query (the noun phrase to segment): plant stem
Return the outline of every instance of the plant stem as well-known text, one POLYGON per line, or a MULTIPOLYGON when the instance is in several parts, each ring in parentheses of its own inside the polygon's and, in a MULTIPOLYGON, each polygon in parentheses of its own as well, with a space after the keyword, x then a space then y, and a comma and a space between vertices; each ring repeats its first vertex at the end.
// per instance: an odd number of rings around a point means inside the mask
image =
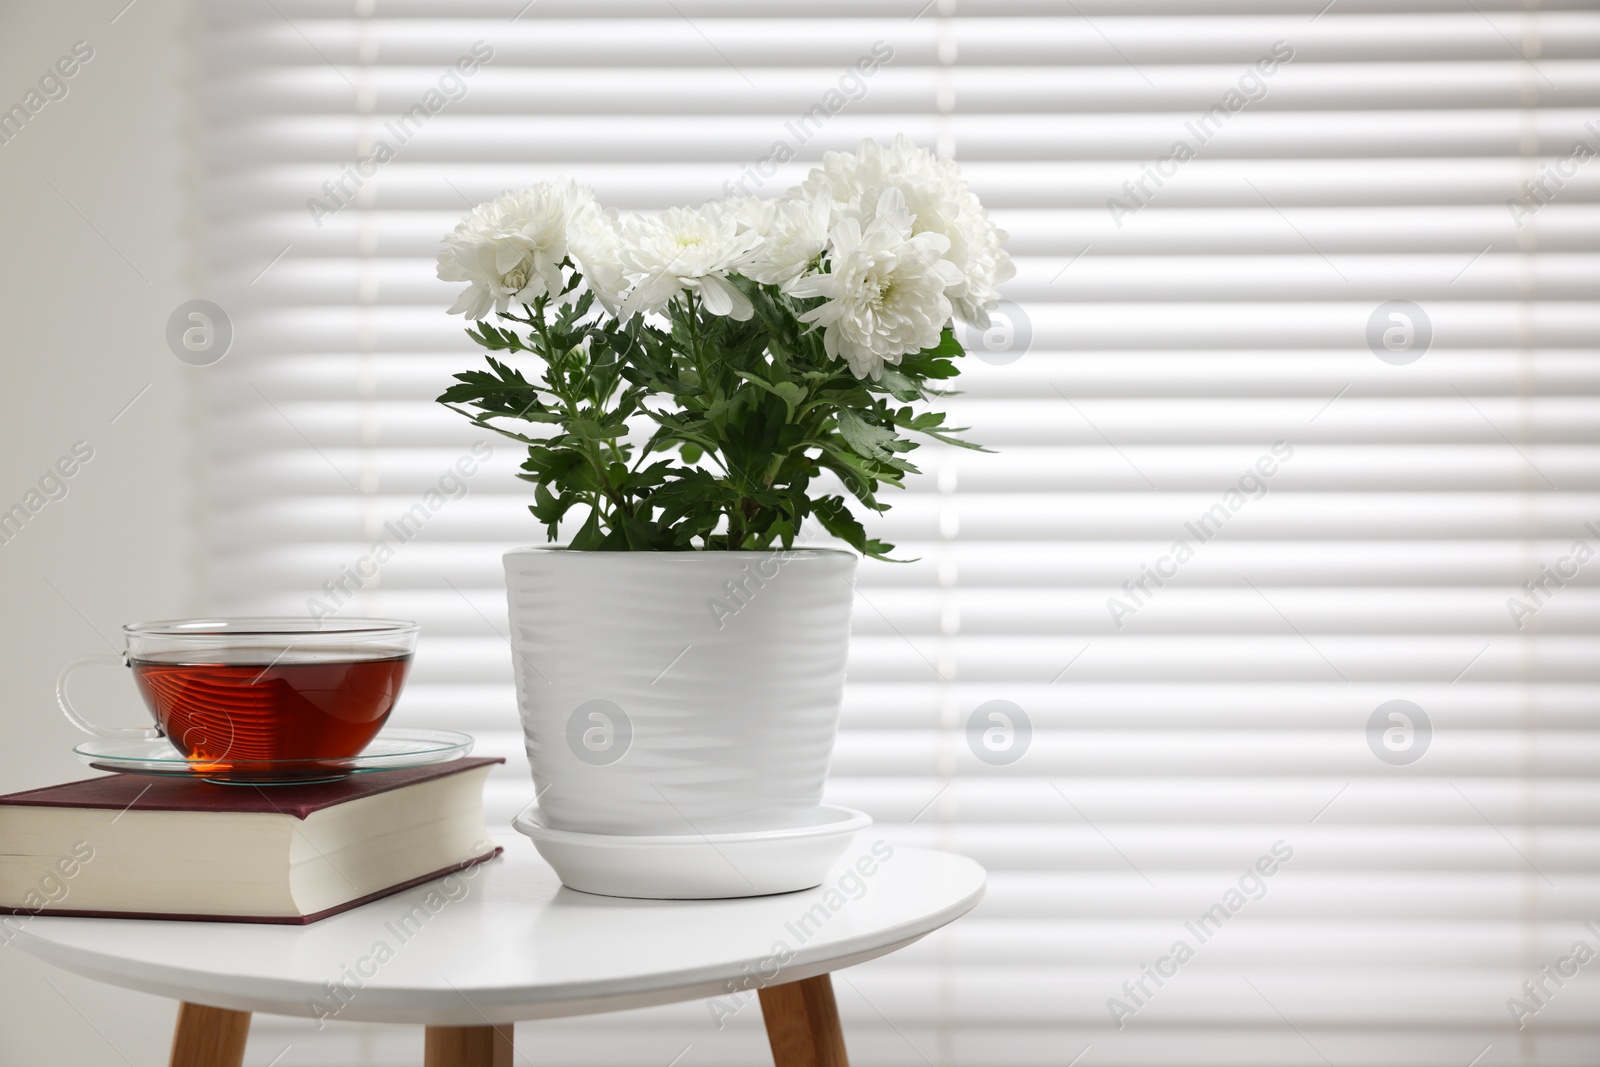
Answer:
MULTIPOLYGON (((687 290, 684 294, 685 320, 685 331, 689 341, 687 355, 699 378, 701 393, 709 408, 709 398, 713 393, 713 385, 710 371, 706 363, 703 343, 699 326, 698 303, 695 293, 687 290)), ((725 511, 728 520, 727 539, 727 550, 736 550, 743 537, 742 524, 735 510, 725 511)), ((736 484, 739 480, 733 471, 731 463, 719 450, 707 450, 716 459, 731 483, 736 484)), ((711 540, 708 536, 707 543, 709 548, 711 540)))
MULTIPOLYGON (((531 324, 542 344, 546 366, 545 377, 550 391, 558 397, 568 417, 568 423, 580 417, 577 396, 567 390, 566 362, 571 352, 557 352, 543 316, 548 297, 540 296, 530 311, 531 324)), ((608 471, 596 442, 585 437, 581 439, 581 451, 593 469, 600 486, 589 502, 601 525, 613 533, 617 529, 600 505, 602 494, 620 511, 631 516, 632 512, 626 500, 620 496, 610 482, 608 471)))

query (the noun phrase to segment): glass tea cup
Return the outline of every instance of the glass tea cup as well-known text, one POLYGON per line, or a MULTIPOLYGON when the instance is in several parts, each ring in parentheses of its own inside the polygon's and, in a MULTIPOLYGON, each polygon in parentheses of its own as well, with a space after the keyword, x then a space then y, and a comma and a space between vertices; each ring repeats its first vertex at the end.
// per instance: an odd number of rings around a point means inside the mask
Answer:
POLYGON ((97 737, 153 740, 164 737, 190 761, 212 767, 344 759, 358 755, 381 730, 400 693, 409 670, 419 626, 411 621, 355 618, 256 617, 224 619, 193 619, 135 623, 123 627, 126 650, 121 656, 100 655, 78 660, 61 671, 56 694, 62 711, 76 727, 97 737), (132 669, 136 687, 157 724, 155 728, 101 727, 76 711, 67 694, 68 679, 80 666, 119 663, 132 669))

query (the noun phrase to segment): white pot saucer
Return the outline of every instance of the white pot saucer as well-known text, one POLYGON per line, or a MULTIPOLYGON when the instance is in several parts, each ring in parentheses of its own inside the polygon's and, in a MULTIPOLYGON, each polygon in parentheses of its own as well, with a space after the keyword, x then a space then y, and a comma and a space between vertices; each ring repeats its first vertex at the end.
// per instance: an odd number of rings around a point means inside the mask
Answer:
POLYGON ((759 896, 803 890, 819 885, 856 833, 872 824, 869 816, 852 808, 823 804, 810 825, 777 830, 702 835, 646 836, 589 834, 546 827, 537 808, 531 806, 513 820, 513 828, 529 837, 568 888, 609 896, 660 899, 696 899, 759 896))

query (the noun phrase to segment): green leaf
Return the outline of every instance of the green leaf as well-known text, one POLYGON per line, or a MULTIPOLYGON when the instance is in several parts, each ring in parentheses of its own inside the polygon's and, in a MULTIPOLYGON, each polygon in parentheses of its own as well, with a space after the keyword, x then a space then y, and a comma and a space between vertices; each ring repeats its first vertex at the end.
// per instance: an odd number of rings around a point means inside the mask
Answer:
POLYGON ((785 381, 774 385, 773 390, 785 403, 787 407, 789 420, 793 421, 797 408, 804 400, 806 396, 806 390, 797 383, 785 381))
POLYGON ((852 409, 842 408, 838 413, 838 429, 841 436, 854 452, 867 459, 886 459, 892 454, 891 445, 896 439, 893 431, 867 422, 852 409))
POLYGON ((467 335, 483 347, 491 350, 534 351, 534 349, 528 348, 514 332, 498 328, 486 322, 479 322, 476 328, 466 330, 467 335))
POLYGON ((746 371, 736 370, 738 376, 782 400, 785 404, 787 411, 787 418, 791 421, 795 418, 796 408, 804 399, 806 394, 804 388, 796 383, 785 381, 774 384, 746 371))
POLYGON ((961 357, 965 352, 953 330, 947 327, 942 331, 940 343, 932 349, 923 350, 923 355, 928 355, 948 357, 961 357))
POLYGON ((603 549, 604 534, 600 522, 600 512, 592 509, 587 519, 573 536, 570 543, 570 548, 581 551, 591 551, 603 549))
POLYGON ((911 401, 925 398, 924 390, 908 375, 893 367, 886 366, 879 380, 875 383, 877 387, 902 401, 911 401))
POLYGON ((893 420, 895 425, 918 432, 941 442, 970 450, 982 452, 992 452, 992 450, 954 436, 955 433, 964 431, 964 427, 943 427, 944 414, 937 412, 925 412, 913 415, 908 407, 895 414, 893 420))
POLYGON ((607 435, 603 427, 592 419, 584 418, 572 418, 566 421, 567 432, 574 436, 592 441, 599 441, 607 439, 607 435))
POLYGON ((878 540, 868 538, 862 525, 850 512, 840 497, 828 496, 815 502, 814 513, 825 530, 872 558, 887 559, 894 546, 878 540))

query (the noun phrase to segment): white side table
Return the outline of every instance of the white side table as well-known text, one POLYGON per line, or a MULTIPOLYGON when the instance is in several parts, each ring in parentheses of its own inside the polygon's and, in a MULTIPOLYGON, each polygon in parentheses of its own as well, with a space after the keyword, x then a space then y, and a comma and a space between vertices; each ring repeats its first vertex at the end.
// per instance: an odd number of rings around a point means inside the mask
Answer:
POLYGON ((803 892, 766 897, 705 901, 641 901, 587 895, 564 888, 525 839, 511 840, 498 860, 306 926, 34 917, 11 943, 45 961, 85 977, 181 1000, 171 1067, 240 1067, 252 1012, 341 1020, 426 1025, 426 1067, 510 1067, 515 1021, 583 1015, 701 998, 758 995, 777 1067, 847 1067, 829 973, 902 948, 969 911, 983 895, 986 874, 978 864, 961 856, 907 847, 889 848, 869 830, 860 836, 821 887, 803 892))

